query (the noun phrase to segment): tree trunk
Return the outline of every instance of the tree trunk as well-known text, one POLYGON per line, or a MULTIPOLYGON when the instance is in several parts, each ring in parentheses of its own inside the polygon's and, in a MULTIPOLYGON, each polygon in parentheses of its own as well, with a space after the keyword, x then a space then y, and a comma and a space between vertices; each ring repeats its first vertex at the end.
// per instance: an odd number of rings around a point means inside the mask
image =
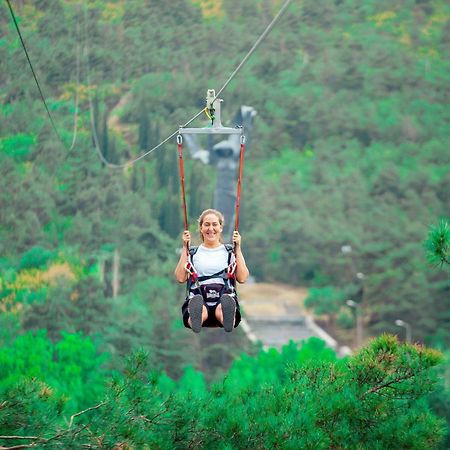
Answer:
POLYGON ((120 257, 119 250, 116 248, 114 252, 113 261, 113 266, 112 270, 113 274, 112 285, 112 292, 113 298, 117 297, 119 293, 120 283, 119 277, 120 261, 120 257))

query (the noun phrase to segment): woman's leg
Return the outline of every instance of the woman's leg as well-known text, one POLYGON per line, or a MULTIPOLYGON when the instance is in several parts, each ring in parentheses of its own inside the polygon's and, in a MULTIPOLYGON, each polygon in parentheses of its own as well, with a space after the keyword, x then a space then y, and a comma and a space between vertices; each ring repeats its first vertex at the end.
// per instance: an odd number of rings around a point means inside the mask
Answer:
POLYGON ((199 333, 202 327, 202 325, 208 317, 208 312, 203 300, 203 295, 194 295, 189 301, 188 309, 189 315, 188 323, 191 328, 194 332, 199 333))
POLYGON ((231 332, 235 324, 236 303, 232 295, 227 294, 223 294, 220 299, 220 301, 215 311, 216 318, 223 325, 225 332, 231 332))

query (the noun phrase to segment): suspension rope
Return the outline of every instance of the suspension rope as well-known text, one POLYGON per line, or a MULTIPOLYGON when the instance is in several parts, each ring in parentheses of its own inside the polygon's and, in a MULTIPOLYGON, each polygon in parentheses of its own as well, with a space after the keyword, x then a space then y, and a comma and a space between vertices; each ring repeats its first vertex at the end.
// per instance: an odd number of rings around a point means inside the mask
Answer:
POLYGON ((238 231, 239 227, 239 214, 240 210, 241 190, 242 183, 243 165, 244 157, 245 141, 245 137, 243 134, 241 137, 240 151, 239 166, 239 172, 237 184, 236 208, 235 215, 235 230, 238 231))
MULTIPOLYGON (((178 134, 177 139, 177 143, 179 159, 179 164, 180 180, 182 199, 183 214, 184 224, 184 230, 188 230, 188 222, 186 201, 185 188, 184 164, 183 159, 182 149, 182 145, 183 139, 181 134, 178 134)), ((189 243, 185 248, 187 257, 187 261, 185 265, 185 270, 189 275, 192 282, 196 283, 196 284, 199 289, 198 280, 198 275, 195 269, 189 260, 190 256, 189 247, 189 243)))
POLYGON ((185 180, 184 173, 184 167, 182 151, 182 136, 179 134, 177 137, 177 141, 179 161, 180 181, 181 186, 182 202, 183 209, 184 229, 188 230, 187 208, 186 205, 185 187, 184 180, 185 180))

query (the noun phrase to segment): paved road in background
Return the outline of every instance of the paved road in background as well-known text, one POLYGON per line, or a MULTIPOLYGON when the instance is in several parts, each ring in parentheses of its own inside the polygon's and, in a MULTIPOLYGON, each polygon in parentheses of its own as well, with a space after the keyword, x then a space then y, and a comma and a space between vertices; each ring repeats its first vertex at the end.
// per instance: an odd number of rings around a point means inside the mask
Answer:
POLYGON ((279 349, 284 345, 288 344, 290 340, 297 342, 307 339, 312 336, 317 336, 325 340, 329 346, 336 348, 337 343, 314 323, 310 316, 305 311, 302 305, 309 292, 306 288, 288 286, 279 284, 257 283, 247 283, 238 287, 239 298, 244 314, 243 327, 251 341, 260 341, 266 349, 273 347, 279 349))

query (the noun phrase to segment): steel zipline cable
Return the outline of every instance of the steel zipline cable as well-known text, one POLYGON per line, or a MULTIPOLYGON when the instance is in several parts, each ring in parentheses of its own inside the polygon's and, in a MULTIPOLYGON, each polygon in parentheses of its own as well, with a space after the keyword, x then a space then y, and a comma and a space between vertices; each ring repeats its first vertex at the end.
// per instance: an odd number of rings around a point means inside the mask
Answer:
POLYGON ((282 7, 263 32, 249 51, 224 84, 219 90, 216 94, 214 98, 211 103, 213 103, 220 95, 240 70, 251 56, 254 53, 261 43, 270 32, 281 17, 288 7, 292 0, 286 0, 282 7))
MULTIPOLYGON (((158 144, 141 155, 122 164, 113 164, 106 160, 99 147, 98 137, 96 133, 95 124, 93 113, 93 107, 90 95, 89 96, 91 123, 94 142, 95 147, 101 161, 107 166, 111 168, 122 169, 131 166, 155 151, 179 133, 178 129, 158 144)), ((257 49, 261 43, 270 32, 286 10, 292 1, 293 0, 286 0, 276 15, 255 42, 255 43, 217 93, 211 103, 213 103, 225 89, 251 56, 257 49)), ((202 109, 181 127, 186 127, 205 112, 205 109, 202 109)), ((87 22, 86 15, 86 8, 85 11, 85 27, 87 22)), ((88 69, 88 83, 90 86, 89 77, 89 66, 88 69)), ((88 62, 88 57, 86 59, 88 62)))

